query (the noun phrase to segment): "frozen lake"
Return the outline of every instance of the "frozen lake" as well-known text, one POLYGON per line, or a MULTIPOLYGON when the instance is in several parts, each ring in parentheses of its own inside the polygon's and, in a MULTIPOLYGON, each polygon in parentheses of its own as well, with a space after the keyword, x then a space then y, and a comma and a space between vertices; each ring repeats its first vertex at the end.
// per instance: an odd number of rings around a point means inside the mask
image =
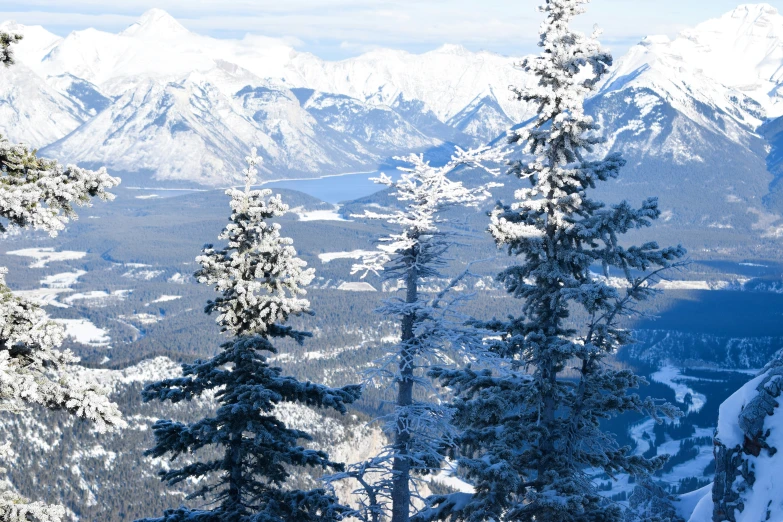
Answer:
MULTIPOLYGON (((386 188, 373 182, 369 178, 377 177, 380 172, 365 172, 363 173, 354 173, 324 177, 315 179, 289 180, 273 181, 265 183, 262 186, 273 189, 279 188, 295 190, 333 204, 353 200, 370 195, 386 188)), ((398 171, 391 169, 387 174, 397 177, 398 171)))

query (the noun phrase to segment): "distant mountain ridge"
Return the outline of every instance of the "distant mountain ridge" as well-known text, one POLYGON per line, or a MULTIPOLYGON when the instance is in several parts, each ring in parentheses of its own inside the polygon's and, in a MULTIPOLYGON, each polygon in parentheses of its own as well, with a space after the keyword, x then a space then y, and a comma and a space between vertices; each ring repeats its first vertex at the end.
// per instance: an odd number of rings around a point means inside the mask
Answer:
MULTIPOLYGON (((448 45, 420 55, 394 50, 378 50, 334 63, 296 50, 279 40, 250 34, 241 40, 216 39, 192 33, 161 9, 152 9, 118 35, 86 28, 61 38, 40 27, 4 22, 0 28, 25 35, 17 50, 19 64, 8 72, 0 96, 0 131, 11 139, 42 148, 42 153, 65 161, 106 165, 117 172, 142 172, 161 180, 182 180, 211 185, 229 184, 248 150, 255 145, 265 160, 263 178, 310 177, 376 168, 394 155, 456 145, 469 146, 489 142, 532 115, 535 109, 513 99, 506 86, 527 86, 530 77, 515 65, 522 59, 448 45)), ((768 196, 776 177, 767 166, 767 155, 777 147, 777 132, 762 136, 761 125, 783 114, 783 17, 769 4, 746 4, 723 16, 682 32, 677 38, 649 36, 620 59, 587 105, 603 124, 610 139, 601 151, 620 150, 629 160, 628 173, 612 191, 625 198, 635 186, 653 184, 670 215, 700 226, 726 229, 755 227, 771 237, 781 233, 778 198, 768 196), (693 199, 709 193, 709 206, 693 199)))
POLYGON ((380 51, 342 62, 326 62, 310 54, 299 52, 275 39, 249 35, 242 40, 219 40, 191 33, 163 10, 152 9, 118 35, 86 28, 61 38, 41 28, 4 22, 1 29, 25 35, 16 52, 19 64, 0 99, 15 104, 13 89, 25 85, 26 103, 2 120, 0 130, 12 140, 28 142, 62 161, 105 165, 117 171, 145 171, 162 180, 183 180, 215 185, 229 183, 249 148, 256 146, 266 161, 264 167, 269 177, 308 177, 374 168, 388 158, 409 151, 423 151, 449 142, 471 145, 487 141, 524 113, 507 96, 500 101, 493 93, 493 86, 515 83, 525 76, 513 67, 513 59, 489 53, 473 53, 451 45, 419 56, 397 51, 380 51), (488 111, 463 114, 478 99, 494 108, 488 111), (312 91, 306 99, 299 100, 302 88, 312 91))

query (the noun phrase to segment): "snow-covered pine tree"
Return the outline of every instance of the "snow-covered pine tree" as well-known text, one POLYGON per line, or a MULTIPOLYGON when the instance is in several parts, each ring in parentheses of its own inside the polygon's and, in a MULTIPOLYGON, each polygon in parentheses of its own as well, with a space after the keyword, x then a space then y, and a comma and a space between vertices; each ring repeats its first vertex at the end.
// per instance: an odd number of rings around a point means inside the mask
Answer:
POLYGON ((617 177, 625 162, 616 152, 596 161, 586 159, 604 141, 595 122, 583 110, 584 99, 612 64, 612 56, 602 50, 594 33, 590 38, 569 28, 572 17, 583 12, 586 0, 546 0, 540 42, 543 53, 522 63, 526 70, 538 78, 538 86, 528 90, 515 90, 517 99, 537 105, 539 115, 530 126, 509 132, 509 143, 521 145, 523 156, 511 162, 511 173, 532 185, 516 191, 514 203, 495 209, 489 229, 497 244, 522 261, 498 274, 508 293, 521 301, 521 311, 507 320, 494 320, 481 326, 495 331, 499 339, 492 349, 509 363, 510 374, 477 369, 434 371, 444 384, 457 392, 454 422, 462 431, 459 440, 459 466, 476 489, 473 495, 440 496, 427 516, 473 521, 618 521, 623 517, 620 507, 601 498, 591 478, 591 472, 626 473, 642 477, 663 464, 660 456, 650 460, 630 454, 630 448, 619 446, 612 435, 601 430, 600 421, 632 410, 656 417, 678 415, 676 408, 630 393, 645 381, 629 370, 617 370, 606 359, 633 339, 618 323, 619 318, 637 313, 637 303, 651 296, 662 271, 679 263, 685 252, 681 247, 660 248, 655 242, 626 248, 619 238, 634 228, 646 227, 660 215, 656 198, 647 199, 637 210, 626 202, 608 207, 587 195, 597 183, 617 177), (622 289, 609 283, 610 269, 617 269, 627 281, 622 289), (580 308, 590 320, 579 326, 571 317, 580 308), (603 276, 593 273, 593 266, 602 267, 603 276))
POLYGON ((368 461, 354 465, 345 473, 332 478, 354 478, 360 482, 365 499, 364 505, 355 515, 364 520, 378 522, 391 510, 391 522, 407 522, 414 510, 411 497, 417 497, 416 476, 439 470, 444 459, 444 446, 451 439, 450 410, 444 406, 427 372, 432 365, 445 365, 448 351, 470 358, 481 356, 484 332, 466 325, 466 318, 455 306, 469 296, 449 297, 449 292, 470 273, 466 270, 438 293, 424 290, 425 283, 445 278, 441 270, 449 264, 445 256, 458 239, 458 234, 448 228, 444 211, 457 206, 474 207, 488 196, 487 187, 467 188, 460 182, 449 179, 449 175, 460 166, 478 166, 502 158, 502 153, 486 148, 468 151, 459 150, 448 164, 434 168, 417 153, 400 159, 411 166, 401 168, 401 178, 396 181, 384 174, 374 181, 391 188, 402 209, 385 214, 367 211, 360 217, 383 220, 399 231, 380 239, 378 250, 366 256, 353 267, 352 273, 373 272, 381 275, 384 280, 396 282, 402 297, 385 300, 377 312, 386 318, 397 318, 400 326, 400 340, 370 374, 369 380, 392 389, 396 399, 392 413, 382 418, 390 443, 381 454, 368 461))
POLYGON ((653 481, 653 477, 644 477, 639 481, 628 499, 628 508, 625 515, 625 522, 687 522, 678 515, 674 505, 675 497, 653 481))
MULTIPOLYGON (((69 351, 59 350, 64 334, 62 327, 49 319, 44 311, 34 303, 14 295, 5 283, 6 268, 0 268, 0 412, 19 413, 29 404, 37 404, 50 409, 67 411, 77 417, 94 421, 101 432, 125 426, 116 405, 107 398, 108 391, 78 375, 78 359, 69 351)), ((104 169, 94 172, 71 165, 64 167, 56 162, 39 158, 24 145, 15 145, 0 135, 0 231, 6 232, 11 228, 29 228, 43 230, 54 236, 72 219, 76 219, 74 205, 87 206, 94 197, 109 201, 114 196, 106 191, 119 183, 119 179, 110 177, 104 169)), ((64 507, 30 501, 18 495, 6 479, 0 482, 0 522, 59 522, 64 515, 64 507)), ((20 36, 0 32, 0 62, 7 66, 13 64, 12 44, 21 40, 20 36)), ((24 441, 0 441, 0 461, 9 465, 13 460, 13 445, 24 441)), ((0 474, 8 470, 0 468, 0 474)))
POLYGON ((248 161, 244 190, 229 189, 231 217, 219 238, 228 242, 221 250, 207 244, 197 261, 202 267, 195 275, 199 282, 214 286, 222 295, 207 305, 205 312, 217 314, 217 324, 233 338, 221 346, 221 352, 211 359, 183 365, 183 376, 149 384, 143 392, 143 399, 176 402, 214 394, 217 405, 216 415, 188 424, 166 420, 157 421, 153 427, 157 445, 146 453, 158 457, 168 454, 173 459, 182 455, 195 455, 194 462, 160 472, 161 479, 171 485, 191 480, 201 485, 188 499, 205 498, 207 507, 195 509, 180 507, 148 521, 251 522, 330 522, 341 519, 344 509, 333 495, 322 489, 298 490, 285 488, 291 469, 309 467, 343 469, 341 464, 330 461, 326 452, 303 448, 298 442, 312 439, 306 432, 290 428, 276 415, 275 405, 286 402, 345 411, 360 395, 360 387, 353 385, 335 389, 282 375, 282 369, 270 365, 268 355, 278 353, 271 340, 289 337, 301 343, 309 334, 284 325, 290 316, 311 313, 308 301, 302 297, 314 274, 296 254, 291 239, 280 236, 280 225, 268 221, 287 213, 288 207, 268 190, 251 190, 259 160, 254 151, 248 161), (210 447, 220 455, 206 460, 196 452, 210 447))
MULTIPOLYGON (((48 318, 44 310, 36 304, 13 294, 5 282, 6 269, 0 267, 0 412, 19 413, 30 404, 37 404, 53 410, 64 410, 77 417, 94 421, 101 432, 125 425, 116 405, 107 399, 108 390, 79 376, 76 357, 69 351, 59 350, 64 334, 62 327, 48 318)), ((76 219, 74 205, 89 205, 92 198, 110 200, 114 196, 106 191, 119 183, 119 179, 109 176, 104 169, 94 172, 70 165, 65 167, 54 161, 39 158, 24 145, 15 145, 0 135, 0 232, 6 232, 13 227, 43 230, 55 237, 70 219, 76 219)), ((65 508, 29 501, 17 495, 8 481, 0 481, 0 522, 61 521, 65 508)), ((21 38, 0 32, 0 61, 7 66, 13 63, 11 45, 21 38)), ((25 441, 0 441, 0 462, 9 463, 13 461, 13 445, 22 445, 25 441)))

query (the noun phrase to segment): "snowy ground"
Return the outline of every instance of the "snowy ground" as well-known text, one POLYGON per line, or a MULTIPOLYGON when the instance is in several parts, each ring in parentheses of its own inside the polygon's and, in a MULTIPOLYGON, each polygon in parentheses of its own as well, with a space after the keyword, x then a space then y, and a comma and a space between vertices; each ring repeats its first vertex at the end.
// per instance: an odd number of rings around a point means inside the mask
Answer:
MULTIPOLYGON (((165 272, 161 270, 152 270, 144 268, 149 265, 142 265, 139 267, 133 267, 127 272, 121 275, 122 277, 147 281, 155 278, 163 274, 165 272)), ((133 266, 128 264, 125 266, 133 266)))
POLYGON ((59 294, 68 292, 71 290, 64 288, 42 288, 41 289, 14 291, 13 293, 17 296, 28 300, 40 306, 51 306, 63 308, 69 307, 57 301, 59 294))
POLYGON ((184 275, 180 273, 176 273, 168 279, 168 282, 173 283, 182 284, 186 283, 187 279, 184 275))
POLYGON ((51 275, 46 277, 40 281, 41 285, 51 288, 69 288, 77 282, 79 278, 88 272, 82 270, 78 270, 74 272, 68 272, 51 275))
POLYGON ((675 392, 676 400, 683 404, 686 395, 690 394, 692 402, 688 406, 687 413, 694 413, 700 411, 706 402, 706 396, 693 390, 686 385, 687 381, 697 381, 702 379, 682 375, 681 370, 670 366, 665 366, 650 376, 653 381, 661 383, 669 387, 675 392))
POLYGON ((29 266, 32 268, 41 268, 46 267, 49 262, 62 261, 81 259, 86 256, 86 252, 72 251, 63 251, 57 252, 52 248, 29 248, 25 249, 6 252, 8 255, 12 255, 35 258, 35 261, 29 266))
POLYGON ((318 257, 322 263, 328 263, 331 261, 339 259, 359 259, 368 255, 371 255, 377 253, 374 251, 355 250, 348 252, 339 252, 323 253, 318 255, 318 257))
POLYGON ((72 338, 77 342, 87 345, 97 347, 108 347, 111 340, 106 330, 99 328, 87 319, 54 319, 54 321, 63 325, 66 331, 66 335, 72 338))
POLYGON ((119 300, 124 300, 131 291, 132 290, 117 290, 110 293, 105 291, 90 291, 82 293, 75 293, 63 299, 64 303, 71 305, 78 301, 84 302, 87 306, 96 307, 106 306, 109 302, 119 300))
POLYGON ((123 319, 136 322, 142 325, 154 324, 162 320, 162 317, 157 315, 145 313, 138 313, 131 315, 120 315, 119 317, 123 319))
POLYGON ((327 210, 322 210, 306 211, 300 208, 292 209, 292 212, 296 213, 300 221, 347 221, 338 212, 340 208, 340 205, 335 205, 333 209, 327 210))
POLYGON ((183 296, 173 295, 162 295, 162 296, 153 301, 152 300, 150 304, 166 302, 177 300, 181 298, 183 296))
POLYGON ((370 283, 364 282, 344 282, 338 286, 338 290, 348 291, 365 292, 373 292, 377 291, 370 283))

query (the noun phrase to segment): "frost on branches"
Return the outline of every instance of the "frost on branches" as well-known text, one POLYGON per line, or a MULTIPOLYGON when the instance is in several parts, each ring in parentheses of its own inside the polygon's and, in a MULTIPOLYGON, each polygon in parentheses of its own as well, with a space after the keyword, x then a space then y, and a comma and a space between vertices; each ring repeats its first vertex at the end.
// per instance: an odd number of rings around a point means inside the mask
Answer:
POLYGON ((449 444, 453 434, 450 428, 450 409, 442 404, 427 372, 433 365, 444 365, 455 352, 467 358, 475 358, 483 348, 482 331, 465 325, 467 318, 458 312, 457 305, 470 296, 449 297, 449 292, 468 275, 467 270, 439 292, 425 292, 422 287, 427 280, 445 277, 441 271, 447 264, 446 253, 456 241, 455 232, 444 230, 444 211, 455 206, 474 207, 489 195, 485 187, 470 189, 447 176, 462 165, 477 166, 502 156, 488 148, 465 152, 458 149, 457 155, 444 167, 431 167, 419 154, 400 158, 410 164, 410 168, 403 168, 399 182, 384 175, 374 181, 392 188, 403 209, 386 214, 365 211, 364 218, 384 220, 399 231, 380 240, 379 249, 354 265, 352 273, 369 272, 380 273, 384 279, 401 283, 402 297, 386 300, 377 311, 381 316, 398 318, 402 338, 370 375, 370 380, 394 389, 396 400, 393 412, 382 419, 391 441, 382 454, 366 462, 357 464, 333 479, 350 477, 359 481, 365 503, 352 515, 369 522, 385 520, 383 513, 390 510, 392 522, 409 521, 412 508, 412 497, 418 497, 416 476, 439 470, 444 459, 443 446, 449 444))
MULTIPOLYGON (((78 417, 93 421, 100 432, 125 426, 117 406, 107 398, 108 391, 91 382, 84 381, 74 370, 78 360, 71 352, 59 350, 64 334, 61 326, 49 320, 44 310, 35 304, 12 294, 5 281, 6 269, 0 266, 0 412, 18 412, 33 404, 56 410, 64 410, 78 417)), ((64 167, 56 162, 39 158, 24 145, 15 145, 0 136, 0 232, 13 227, 43 230, 54 236, 72 219, 76 218, 74 207, 88 205, 93 197, 108 200, 114 198, 107 190, 117 185, 119 180, 108 175, 105 170, 89 171, 72 165, 64 167)), ((28 501, 16 495, 8 482, 0 482, 0 522, 57 521, 63 517, 63 508, 28 501)), ((12 62, 9 44, 17 39, 0 34, 3 63, 12 62)), ((2 462, 8 462, 11 457, 11 441, 4 441, 2 462)))
POLYGON ((646 199, 638 209, 625 202, 609 207, 587 195, 598 183, 617 177, 625 162, 618 153, 597 161, 586 158, 604 140, 592 118, 584 114, 583 101, 611 65, 612 57, 601 49, 595 33, 590 38, 569 28, 572 17, 583 12, 586 0, 549 0, 540 8, 546 18, 541 28, 542 55, 524 61, 525 70, 538 77, 538 87, 515 92, 519 100, 538 106, 538 116, 529 127, 509 132, 509 143, 520 145, 522 157, 510 163, 511 173, 531 186, 517 190, 514 203, 495 209, 489 230, 497 243, 521 261, 501 272, 498 279, 521 305, 517 316, 482 324, 499 338, 490 348, 510 366, 511 374, 469 369, 439 372, 442 384, 456 391, 454 422, 460 430, 458 462, 476 493, 441 496, 427 516, 473 521, 619 521, 624 516, 619 505, 603 500, 590 476, 596 473, 627 473, 641 478, 660 467, 664 459, 631 455, 629 447, 620 447, 611 435, 601 430, 600 421, 633 410, 656 418, 678 415, 676 408, 628 392, 645 381, 630 371, 614 369, 605 358, 632 341, 630 334, 617 323, 619 318, 637 313, 637 304, 654 294, 652 286, 664 270, 680 265, 685 252, 681 247, 661 248, 653 242, 631 247, 622 246, 619 237, 634 229, 649 226, 660 214, 656 198, 646 199), (616 269, 627 278, 627 288, 619 289, 608 284, 610 269, 616 269), (589 318, 586 324, 575 325, 570 313, 580 307, 589 318), (593 267, 602 267, 603 276, 592 273, 593 267))
POLYGON ((299 442, 312 440, 306 432, 289 428, 275 413, 276 404, 295 402, 315 407, 332 408, 342 413, 361 395, 359 386, 331 388, 282 375, 282 370, 269 364, 267 356, 278 353, 271 340, 288 337, 300 342, 310 335, 283 325, 291 315, 311 314, 304 287, 313 279, 313 272, 296 254, 291 239, 280 236, 280 225, 268 221, 287 213, 288 207, 268 190, 251 190, 259 160, 253 151, 245 171, 245 190, 228 189, 232 212, 229 223, 218 238, 228 243, 222 250, 208 244, 197 259, 202 268, 194 275, 200 282, 214 286, 221 296, 207 304, 206 312, 217 314, 217 324, 233 338, 221 346, 221 352, 211 359, 183 365, 183 376, 148 385, 143 392, 144 399, 177 402, 201 396, 215 397, 217 408, 215 415, 189 424, 167 420, 158 421, 153 427, 156 444, 147 454, 157 457, 169 454, 172 460, 188 454, 188 463, 159 472, 161 479, 171 485, 186 481, 199 486, 187 499, 204 498, 207 507, 193 509, 183 506, 148 521, 281 522, 286 521, 329 522, 341 519, 345 509, 332 494, 322 489, 303 491, 285 487, 294 468, 314 467, 342 471, 343 465, 330 461, 326 452, 303 448, 299 442), (211 448, 208 453, 196 453, 203 448, 211 448))

